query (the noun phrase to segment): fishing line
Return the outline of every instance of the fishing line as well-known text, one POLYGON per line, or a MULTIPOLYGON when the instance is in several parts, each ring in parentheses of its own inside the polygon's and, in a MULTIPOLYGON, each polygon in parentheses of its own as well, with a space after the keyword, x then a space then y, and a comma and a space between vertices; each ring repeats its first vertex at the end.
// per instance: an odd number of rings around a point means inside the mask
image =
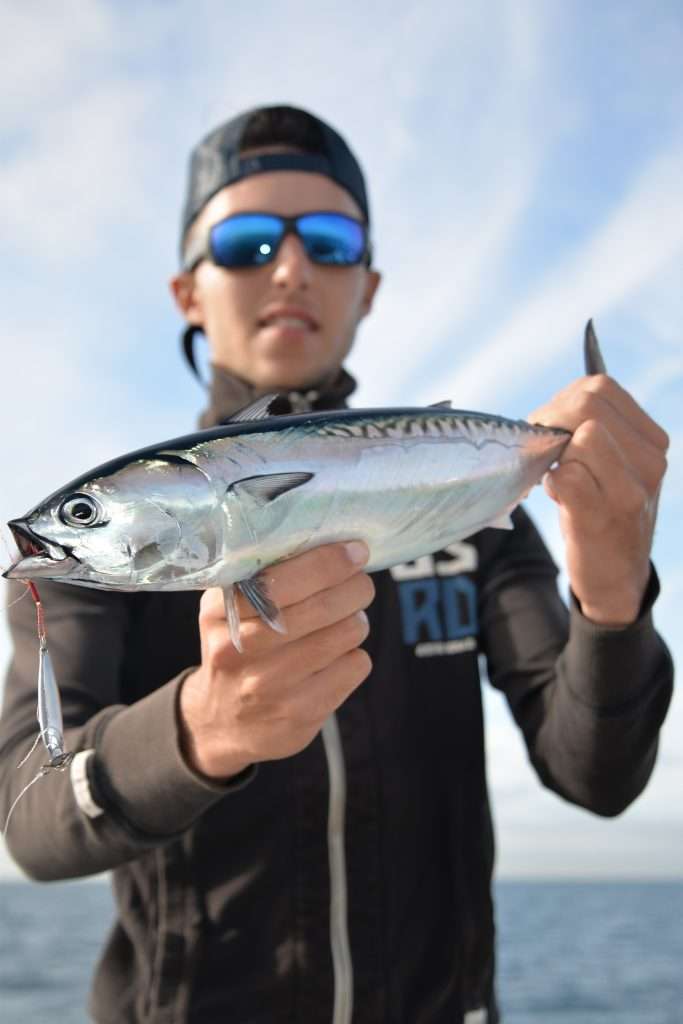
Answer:
POLYGON ((29 759, 35 750, 41 738, 41 734, 39 731, 36 737, 28 752, 16 766, 17 769, 21 768, 29 759))
MULTIPOLYGON (((21 594, 11 602, 7 606, 7 610, 11 609, 15 605, 26 597, 30 592, 28 586, 25 585, 25 588, 21 594)), ((25 581, 17 581, 21 582, 25 584, 25 581)))
POLYGON ((27 587, 30 592, 36 606, 37 624, 38 635, 41 649, 47 649, 47 640, 45 624, 44 613, 41 600, 36 587, 34 583, 30 580, 26 582, 27 587))
POLYGON ((5 571, 15 564, 17 558, 18 548, 13 552, 10 547, 4 530, 0 530, 0 537, 3 546, 9 559, 9 563, 6 565, 2 565, 2 571, 5 571))
POLYGON ((49 766, 42 766, 40 770, 29 783, 24 786, 12 804, 6 819, 3 831, 3 834, 6 838, 10 820, 15 809, 19 802, 28 790, 42 777, 49 771, 49 766))
MULTIPOLYGON (((0 528, 0 539, 9 560, 8 565, 0 564, 0 569, 4 572, 15 564, 19 553, 18 548, 14 545, 14 551, 12 551, 6 535, 6 530, 0 528)), ((25 597, 27 593, 31 592, 30 586, 28 582, 24 580, 19 580, 24 585, 25 589, 20 595, 7 605, 8 610, 25 597)))
MULTIPOLYGON (((4 572, 16 563, 16 551, 14 554, 11 550, 4 532, 0 531, 0 539, 9 559, 9 563, 5 565, 0 564, 0 569, 4 572)), ((20 581, 24 584, 25 588, 21 594, 7 605, 7 610, 11 609, 16 604, 24 598, 30 592, 26 582, 27 581, 20 581)))

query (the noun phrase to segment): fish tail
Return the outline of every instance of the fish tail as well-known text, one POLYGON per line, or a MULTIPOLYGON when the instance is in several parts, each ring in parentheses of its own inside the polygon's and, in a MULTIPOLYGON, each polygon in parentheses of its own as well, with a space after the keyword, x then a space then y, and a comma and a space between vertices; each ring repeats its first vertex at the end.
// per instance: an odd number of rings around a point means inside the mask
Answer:
POLYGON ((587 321, 584 336, 584 362, 586 375, 606 374, 607 370, 593 325, 592 318, 587 321))

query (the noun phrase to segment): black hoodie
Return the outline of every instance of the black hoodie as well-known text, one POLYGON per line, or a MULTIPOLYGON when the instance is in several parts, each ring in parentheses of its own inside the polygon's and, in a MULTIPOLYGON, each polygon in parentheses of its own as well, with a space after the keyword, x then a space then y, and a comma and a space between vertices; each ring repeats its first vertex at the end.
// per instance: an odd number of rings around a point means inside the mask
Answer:
MULTIPOLYGON (((568 613, 557 592, 555 566, 528 516, 518 509, 513 532, 486 530, 433 556, 377 574, 367 649, 373 661, 373 673, 336 713, 345 777, 345 919, 350 943, 354 1024, 494 1024, 498 1019, 494 991, 494 929, 490 887, 494 848, 485 773, 479 654, 485 655, 490 682, 504 692, 542 782, 567 799, 602 815, 617 815, 642 791, 654 764, 658 732, 670 700, 673 667, 649 612, 659 590, 654 569, 639 619, 627 628, 599 627, 585 620, 574 602, 568 613)), ((328 767, 320 735, 297 756, 249 769, 226 786, 198 777, 183 760, 178 738, 177 697, 184 676, 199 662, 198 592, 116 594, 43 582, 41 589, 63 706, 68 749, 81 752, 71 773, 52 774, 28 791, 16 810, 8 837, 9 849, 28 875, 39 880, 72 878, 111 869, 119 914, 95 976, 90 1009, 98 1024, 157 1023, 330 1024, 335 995, 330 933, 331 879, 328 844, 328 767)), ((21 600, 8 611, 15 651, 9 670, 0 725, 0 818, 35 772, 40 753, 14 770, 35 732, 37 642, 32 604, 21 600)), ((255 397, 246 385, 218 371, 204 425, 214 424, 255 397)), ((354 387, 344 372, 331 389, 308 398, 316 408, 339 407, 354 387)))

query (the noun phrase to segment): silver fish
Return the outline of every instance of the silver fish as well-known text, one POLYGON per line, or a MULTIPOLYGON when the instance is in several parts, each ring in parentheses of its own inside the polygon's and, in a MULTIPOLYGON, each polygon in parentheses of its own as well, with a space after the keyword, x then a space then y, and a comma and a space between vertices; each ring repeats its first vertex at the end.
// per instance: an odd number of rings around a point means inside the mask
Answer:
POLYGON ((226 425, 132 452, 81 476, 40 503, 24 517, 8 523, 22 556, 4 575, 11 579, 46 579, 110 590, 185 590, 238 584, 264 617, 274 618, 257 579, 262 568, 323 543, 360 538, 369 545, 369 572, 417 558, 488 526, 509 526, 509 513, 559 457, 570 436, 566 431, 444 407, 347 410, 269 417, 270 396, 260 400, 226 425))
POLYGON ((260 573, 267 566, 325 543, 362 538, 371 552, 366 571, 375 571, 431 553, 489 526, 511 528, 510 512, 563 453, 570 432, 491 415, 450 409, 450 402, 424 408, 365 409, 268 416, 274 396, 264 396, 223 425, 129 453, 86 473, 44 500, 23 517, 8 523, 22 557, 3 575, 11 579, 46 579, 107 590, 179 590, 223 587, 231 635, 239 647, 239 623, 233 589, 234 584, 273 628, 283 628, 260 573))

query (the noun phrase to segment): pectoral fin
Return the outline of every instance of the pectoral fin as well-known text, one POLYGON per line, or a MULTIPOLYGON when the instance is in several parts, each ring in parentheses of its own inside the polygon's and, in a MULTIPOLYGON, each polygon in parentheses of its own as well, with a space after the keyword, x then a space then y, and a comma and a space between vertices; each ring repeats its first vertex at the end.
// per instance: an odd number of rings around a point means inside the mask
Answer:
POLYGON ((307 472, 291 472, 293 473, 265 474, 241 479, 231 484, 229 490, 233 490, 239 497, 240 492, 246 493, 257 505, 264 506, 281 495, 306 483, 313 478, 314 474, 307 472))

